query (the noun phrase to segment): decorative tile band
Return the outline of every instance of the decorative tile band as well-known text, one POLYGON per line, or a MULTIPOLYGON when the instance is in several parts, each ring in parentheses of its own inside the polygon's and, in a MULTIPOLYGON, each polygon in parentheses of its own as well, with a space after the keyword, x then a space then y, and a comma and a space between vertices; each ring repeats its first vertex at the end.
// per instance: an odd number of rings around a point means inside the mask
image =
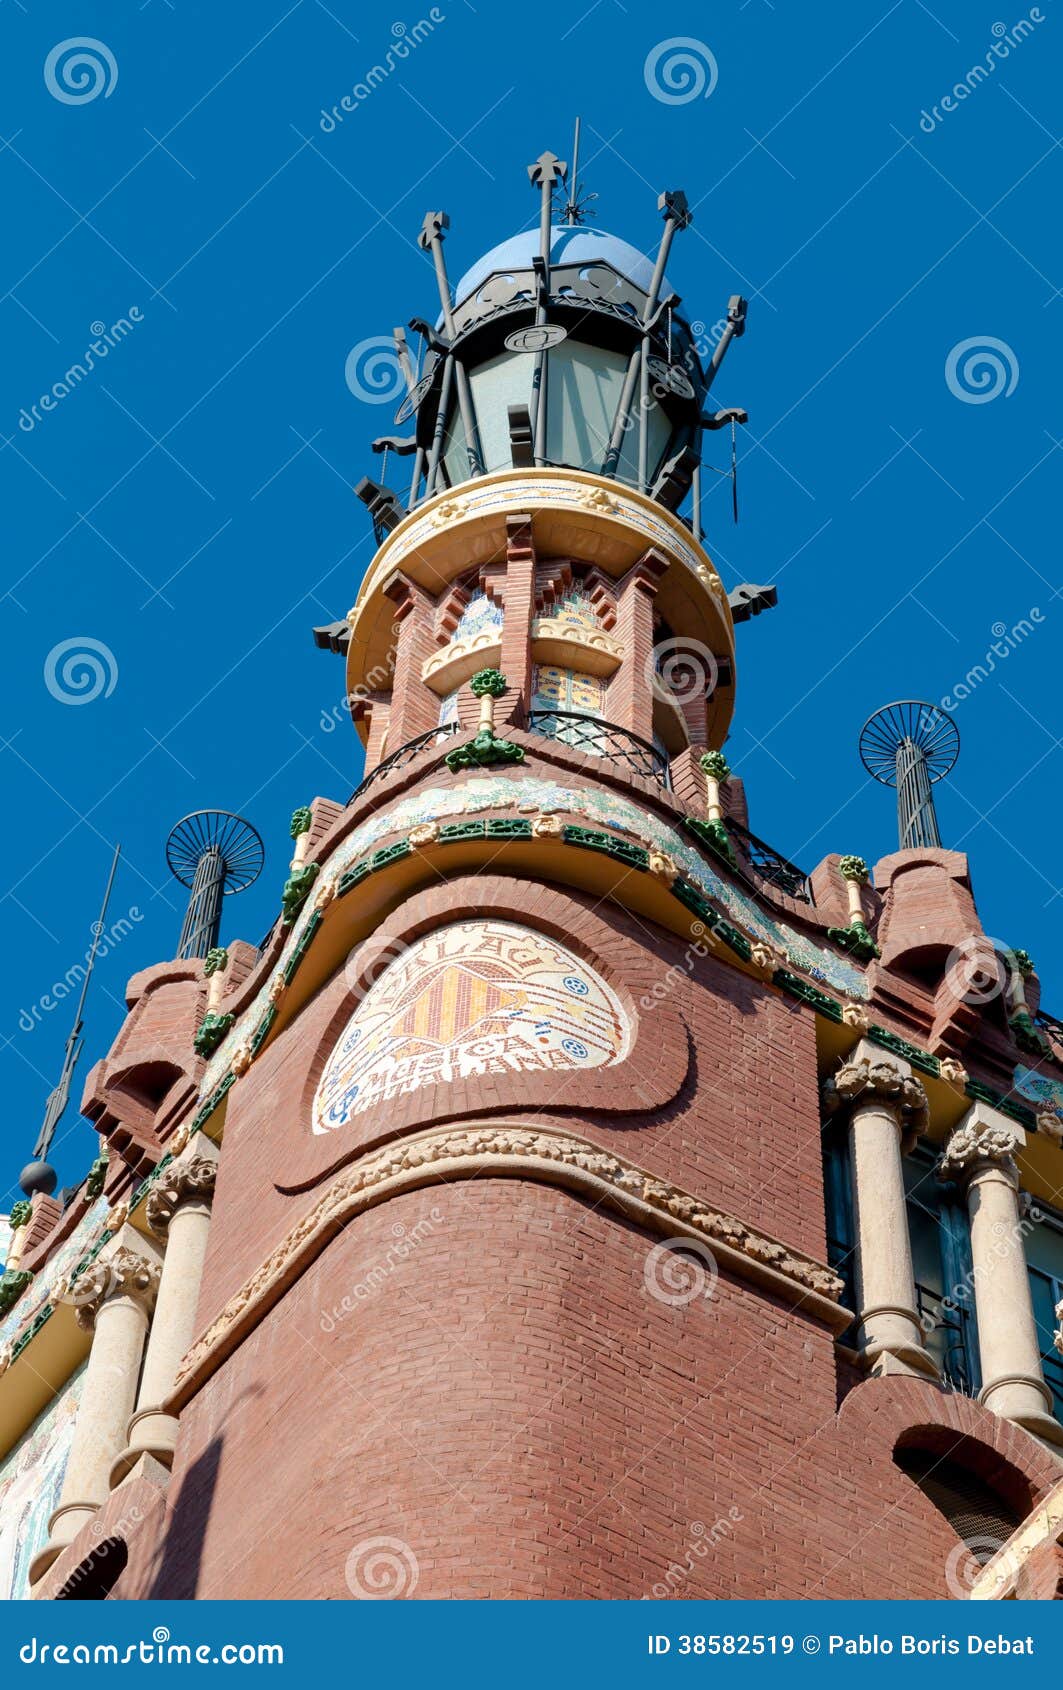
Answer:
POLYGON ((839 1303, 844 1283, 830 1268, 762 1234, 736 1218, 712 1210, 699 1199, 574 1135, 503 1124, 436 1130, 376 1152, 342 1172, 227 1304, 193 1345, 182 1364, 168 1409, 177 1413, 353 1217, 401 1192, 462 1178, 513 1177, 563 1186, 636 1220, 650 1231, 708 1246, 726 1271, 759 1285, 840 1333, 852 1317, 839 1303))
MULTIPOLYGON (((411 847, 406 838, 373 853, 380 839, 434 827, 439 844, 485 836, 485 822, 460 819, 498 809, 532 812, 539 817, 584 817, 591 827, 565 829, 566 843, 585 844, 593 832, 603 853, 644 868, 647 850, 667 855, 699 893, 712 897, 744 932, 783 953, 790 964, 820 983, 858 1001, 868 996, 864 970, 784 923, 773 919, 717 869, 694 843, 649 810, 604 787, 568 787, 554 780, 498 774, 473 776, 463 785, 436 786, 416 791, 368 817, 338 844, 322 868, 322 880, 342 897, 369 874, 409 854, 411 847), (635 846, 615 837, 617 833, 639 842, 635 846)), ((276 975, 289 982, 309 940, 308 929, 320 921, 321 894, 311 893, 292 926, 292 933, 276 969, 209 1060, 201 1095, 205 1098, 217 1087, 231 1066, 231 1051, 249 1040, 274 1001, 276 975)), ((486 838, 528 838, 528 824, 500 819, 486 821, 486 838)))

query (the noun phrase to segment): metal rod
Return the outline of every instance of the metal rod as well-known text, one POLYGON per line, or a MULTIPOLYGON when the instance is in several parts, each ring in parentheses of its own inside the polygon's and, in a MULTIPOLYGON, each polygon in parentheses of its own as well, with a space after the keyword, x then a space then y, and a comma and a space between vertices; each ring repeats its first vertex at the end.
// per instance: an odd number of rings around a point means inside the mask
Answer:
POLYGON ((226 872, 225 856, 217 844, 210 844, 198 861, 182 927, 177 954, 179 960, 206 956, 217 944, 220 931, 222 903, 226 872))
MULTIPOLYGON (((555 183, 566 181, 566 165, 550 152, 544 152, 528 170, 530 182, 540 189, 540 243, 537 304, 535 323, 540 328, 546 325, 550 287, 551 231, 551 206, 555 183)), ((548 414, 548 350, 544 345, 536 352, 532 388, 531 412, 533 424, 533 454, 536 467, 543 467, 546 462, 548 414)))
MULTIPOLYGON (((636 382, 641 379, 640 399, 648 390, 649 325, 653 319, 674 235, 678 228, 686 228, 692 220, 682 191, 662 195, 658 203, 664 214, 665 222, 641 325, 642 339, 631 354, 609 443, 602 465, 602 476, 615 478, 619 464, 636 382)), ((639 484, 643 487, 646 477, 644 466, 648 449, 643 437, 645 423, 640 421, 639 460, 639 484)))
MULTIPOLYGON (((455 322, 451 303, 449 283, 443 251, 443 232, 449 225, 449 219, 444 212, 430 212, 425 217, 419 239, 422 248, 432 253, 443 318, 448 340, 452 343, 455 337, 455 322)), ((485 474, 485 469, 473 402, 466 371, 462 363, 451 353, 459 406, 465 438, 470 477, 485 474)))
POLYGON ((426 479, 425 497, 429 498, 434 494, 439 472, 442 447, 447 424, 454 365, 453 355, 448 352, 445 357, 443 374, 426 479))
MULTIPOLYGON (((405 382, 408 396, 413 390, 418 378, 410 356, 405 330, 401 326, 393 329, 393 337, 395 341, 397 354, 405 382)), ((411 482, 407 502, 407 510, 411 509, 417 501, 418 490, 425 457, 424 448, 418 447, 415 454, 411 482)), ((381 479, 386 481, 386 476, 382 473, 381 479)))
POLYGON ((43 1124, 33 1153, 36 1160, 45 1161, 57 1125, 67 1105, 71 1081, 81 1048, 82 1017, 89 985, 94 966, 122 847, 117 843, 113 856, 98 919, 93 927, 93 938, 85 970, 73 1024, 65 1046, 63 1063, 58 1083, 48 1096, 43 1124))
POLYGON ((905 737, 897 748, 897 780, 898 830, 901 849, 916 848, 940 848, 941 840, 925 751, 911 739, 905 737))

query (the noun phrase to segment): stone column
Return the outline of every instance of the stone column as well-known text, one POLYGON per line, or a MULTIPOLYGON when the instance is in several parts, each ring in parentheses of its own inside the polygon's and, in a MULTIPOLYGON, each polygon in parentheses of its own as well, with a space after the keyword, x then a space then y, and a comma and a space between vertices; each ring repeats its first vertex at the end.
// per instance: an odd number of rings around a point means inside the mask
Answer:
POLYGON ((49 1539, 30 1565, 30 1583, 35 1583, 91 1519, 108 1495, 110 1468, 122 1444, 133 1405, 151 1310, 159 1282, 161 1254, 152 1242, 125 1224, 71 1288, 69 1296, 76 1308, 78 1324, 94 1332, 74 1435, 59 1503, 49 1522, 49 1539))
POLYGON ((1022 1129, 997 1110, 978 1103, 969 1110, 950 1137, 939 1168, 940 1177, 953 1180, 965 1190, 970 1222, 976 1316, 983 1383, 978 1399, 996 1415, 1011 1420, 1053 1445, 1063 1445, 1063 1429, 1051 1414, 1053 1399, 1044 1381, 1030 1291, 1018 1194, 1019 1177, 1013 1154, 1023 1141, 1022 1129))
POLYGON ((859 1346, 871 1363, 874 1374, 911 1374, 937 1378, 937 1367, 925 1348, 923 1330, 917 1313, 902 1165, 902 1144, 926 1123, 926 1093, 907 1062, 864 1039, 825 1087, 827 1111, 843 1110, 848 1115, 856 1257, 856 1275, 859 1346))
POLYGON ((126 1478, 143 1455, 149 1454, 169 1468, 172 1464, 178 1421, 162 1408, 173 1387, 180 1364, 194 1336, 194 1323, 207 1243, 218 1153, 215 1146, 201 1137, 164 1174, 147 1199, 146 1211, 149 1227, 165 1244, 159 1289, 135 1411, 128 1425, 126 1445, 111 1468, 110 1481, 113 1488, 126 1478))

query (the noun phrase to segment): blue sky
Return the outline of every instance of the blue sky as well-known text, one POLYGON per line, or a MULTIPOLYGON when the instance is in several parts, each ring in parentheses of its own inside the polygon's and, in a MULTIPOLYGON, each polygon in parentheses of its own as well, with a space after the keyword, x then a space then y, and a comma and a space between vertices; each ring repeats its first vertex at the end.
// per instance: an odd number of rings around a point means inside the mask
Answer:
POLYGON ((350 487, 374 466, 368 442, 390 428, 391 408, 356 402, 343 378, 351 347, 435 306, 431 266, 414 241, 426 210, 448 210, 451 276, 538 215, 524 167, 545 147, 568 157, 574 114, 583 114, 585 174, 602 227, 652 252, 661 188, 683 187, 696 213, 668 268, 689 316, 712 324, 736 290, 750 297, 749 326, 716 387, 717 403, 747 407, 737 529, 722 484, 707 504, 707 545, 727 581, 777 581, 780 608, 739 631, 739 705, 727 754, 748 784, 753 828, 808 869, 830 850, 883 856, 896 842, 892 795, 865 777, 855 747, 864 717, 898 695, 942 699, 1023 618, 1033 627, 956 709, 962 757, 938 800, 945 842, 968 852, 986 931, 1035 955, 1049 1006, 1063 1007, 1058 835, 1059 515, 1063 153, 1056 138, 1063 18, 1053 2, 1007 12, 977 0, 792 7, 756 0, 662 9, 634 0, 513 7, 463 0, 407 10, 312 0, 247 7, 160 0, 129 8, 13 1, 3 9, 4 384, 3 792, 0 886, 8 962, 0 981, 8 1184, 28 1155, 61 1058, 71 1005, 32 1016, 32 1006, 83 956, 115 839, 124 847, 111 913, 133 929, 100 965, 87 1019, 85 1055, 54 1159, 68 1180, 91 1160, 95 1139, 75 1110, 84 1076, 119 1026, 126 978, 175 949, 183 902, 162 855, 170 824, 200 805, 243 811, 267 842, 264 875, 226 909, 225 935, 258 939, 273 919, 287 865, 289 812, 318 793, 344 799, 360 777, 356 734, 336 719, 344 687, 340 661, 313 649, 310 626, 344 615, 372 552, 369 524, 350 487), (52 49, 80 36, 103 43, 96 98, 63 100, 62 65, 44 74, 52 49), (51 655, 68 641, 101 647, 99 697, 67 702, 51 655), (329 133, 319 122, 424 17, 419 45, 329 133), (86 378, 49 410, 38 403, 99 334, 124 318, 129 325, 86 378), (941 100, 1002 42, 1018 42, 946 110, 941 100), (693 55, 692 81, 666 80, 676 50, 693 55), (989 340, 995 370, 954 349, 989 340))

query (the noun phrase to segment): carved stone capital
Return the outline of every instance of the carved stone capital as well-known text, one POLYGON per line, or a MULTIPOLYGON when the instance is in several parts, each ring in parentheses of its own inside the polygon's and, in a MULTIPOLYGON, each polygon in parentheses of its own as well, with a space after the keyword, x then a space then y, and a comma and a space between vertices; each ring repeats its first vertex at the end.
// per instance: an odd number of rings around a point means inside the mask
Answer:
POLYGON ((124 1245, 111 1254, 97 1258, 72 1284, 68 1293, 69 1301, 75 1306, 78 1325, 91 1331, 102 1307, 110 1298, 122 1295, 136 1298, 144 1303, 149 1312, 158 1289, 160 1274, 159 1264, 124 1245))
POLYGON ((201 1155, 195 1155, 168 1167, 147 1198, 146 1215, 149 1228, 158 1237, 165 1238, 174 1214, 180 1205, 190 1200, 211 1201, 215 1186, 217 1165, 214 1159, 201 1155))
POLYGON ((925 1128, 928 1117, 927 1096, 922 1083, 908 1072, 907 1067, 887 1055, 863 1056, 845 1063, 834 1076, 825 1082, 823 1090, 824 1103, 828 1113, 844 1110, 849 1111, 863 1104, 878 1101, 890 1108, 897 1116, 899 1124, 908 1132, 918 1132, 925 1128))
POLYGON ((939 1178, 958 1180, 967 1178, 987 1166, 997 1166, 1013 1177, 1018 1177, 1013 1155, 1019 1144, 1019 1137, 1008 1126, 972 1121, 960 1124, 950 1137, 938 1167, 939 1178))

